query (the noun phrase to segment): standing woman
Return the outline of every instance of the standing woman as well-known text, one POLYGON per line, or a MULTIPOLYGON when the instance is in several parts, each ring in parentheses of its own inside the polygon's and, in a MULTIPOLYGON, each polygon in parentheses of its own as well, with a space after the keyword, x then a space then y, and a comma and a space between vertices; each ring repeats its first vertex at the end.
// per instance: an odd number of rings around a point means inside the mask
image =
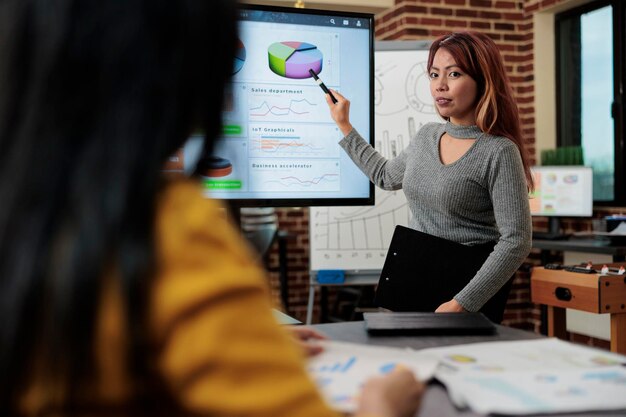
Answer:
MULTIPOLYGON (((386 159, 370 146, 349 123, 349 100, 338 93, 336 105, 327 97, 331 115, 345 136, 339 143, 373 183, 385 190, 403 189, 411 212, 409 228, 467 245, 480 245, 495 242, 493 249, 474 277, 450 300, 442 300, 437 312, 479 311, 501 289, 508 291, 507 283, 529 253, 531 244, 531 220, 527 193, 533 186, 527 152, 523 145, 518 112, 499 52, 494 42, 483 33, 461 32, 439 37, 430 47, 427 69, 429 73, 431 93, 437 110, 446 123, 430 123, 423 126, 404 151, 395 159, 386 159)), ((487 314, 493 321, 500 322, 503 314, 503 306, 487 314)))
MULTIPOLYGON (((3 0, 0 9, 0 416, 109 416, 334 417, 305 371, 302 352, 272 317, 267 280, 217 202, 204 198, 199 184, 191 179, 167 183, 160 172, 166 161, 198 128, 205 130, 207 152, 219 131, 224 85, 230 76, 236 42, 236 5, 231 0, 3 0)), ((366 383, 358 414, 385 417, 408 417, 414 415, 422 388, 409 371, 399 371, 366 383)))

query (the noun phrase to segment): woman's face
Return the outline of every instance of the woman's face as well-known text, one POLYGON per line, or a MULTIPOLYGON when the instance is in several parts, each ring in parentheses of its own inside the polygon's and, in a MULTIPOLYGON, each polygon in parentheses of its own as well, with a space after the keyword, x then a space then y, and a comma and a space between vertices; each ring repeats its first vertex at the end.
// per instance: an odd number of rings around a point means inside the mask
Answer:
POLYGON ((429 74, 431 94, 441 117, 449 118, 452 123, 460 125, 475 125, 475 106, 477 99, 477 84, 471 77, 462 71, 455 61, 452 55, 445 48, 440 48, 435 54, 432 67, 429 74))

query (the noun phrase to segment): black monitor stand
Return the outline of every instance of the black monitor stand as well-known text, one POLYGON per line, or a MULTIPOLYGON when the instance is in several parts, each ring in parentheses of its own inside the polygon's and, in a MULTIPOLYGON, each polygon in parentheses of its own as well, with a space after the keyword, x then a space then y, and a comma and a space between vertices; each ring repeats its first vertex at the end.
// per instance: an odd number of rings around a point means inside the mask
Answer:
POLYGON ((569 235, 562 233, 560 221, 560 217, 556 216, 551 216, 553 217, 549 217, 549 221, 548 232, 533 232, 533 239, 550 240, 561 240, 569 238, 569 235))

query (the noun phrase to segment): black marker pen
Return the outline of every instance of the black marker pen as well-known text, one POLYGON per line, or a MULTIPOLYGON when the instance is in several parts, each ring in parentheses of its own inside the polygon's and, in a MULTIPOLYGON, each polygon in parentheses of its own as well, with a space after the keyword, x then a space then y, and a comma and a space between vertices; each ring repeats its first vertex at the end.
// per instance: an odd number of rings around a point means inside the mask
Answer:
POLYGON ((326 86, 323 82, 317 75, 313 69, 309 69, 309 72, 314 79, 320 87, 324 92, 324 93, 329 94, 331 99, 333 103, 337 103, 338 101, 337 100, 332 93, 326 86))

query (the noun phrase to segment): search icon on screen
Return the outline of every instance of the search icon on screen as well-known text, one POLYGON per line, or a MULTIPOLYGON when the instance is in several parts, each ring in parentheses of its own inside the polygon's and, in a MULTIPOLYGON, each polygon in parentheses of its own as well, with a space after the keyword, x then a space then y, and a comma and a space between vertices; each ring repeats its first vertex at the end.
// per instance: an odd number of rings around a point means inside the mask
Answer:
POLYGON ((330 21, 331 24, 335 24, 335 19, 333 18, 331 18, 330 21))

